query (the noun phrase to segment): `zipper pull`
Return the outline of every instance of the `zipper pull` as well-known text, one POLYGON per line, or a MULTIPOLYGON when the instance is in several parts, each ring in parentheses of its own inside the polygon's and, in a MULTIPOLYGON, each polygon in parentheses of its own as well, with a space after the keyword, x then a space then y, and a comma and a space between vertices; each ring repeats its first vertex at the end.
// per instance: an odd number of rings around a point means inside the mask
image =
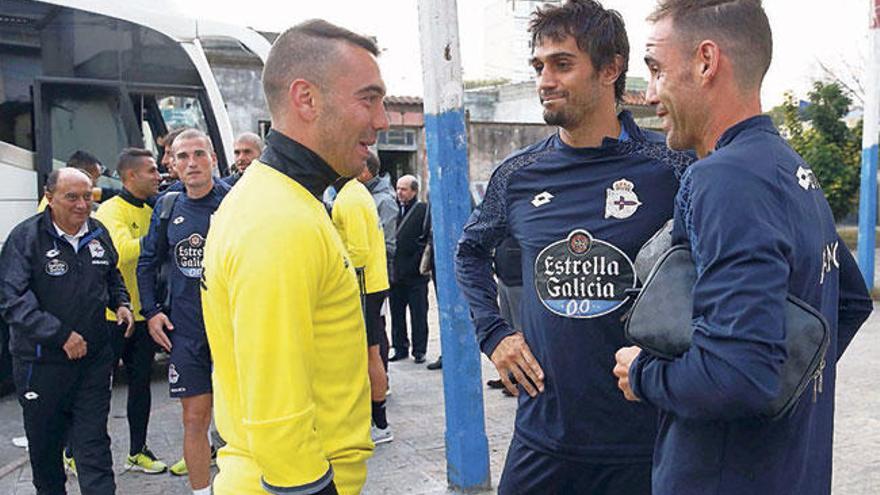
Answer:
POLYGON ((826 363, 825 359, 823 358, 813 376, 813 403, 816 403, 818 394, 823 392, 823 373, 826 363))

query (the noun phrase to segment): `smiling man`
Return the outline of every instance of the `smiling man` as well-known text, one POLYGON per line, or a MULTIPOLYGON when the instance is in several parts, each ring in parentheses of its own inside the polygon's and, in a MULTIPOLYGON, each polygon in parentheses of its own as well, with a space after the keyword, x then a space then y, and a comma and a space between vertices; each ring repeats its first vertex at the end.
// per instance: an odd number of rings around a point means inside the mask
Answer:
POLYGON ((370 438, 370 390, 367 368, 367 341, 354 266, 320 199, 323 190, 340 177, 354 177, 361 172, 379 131, 389 127, 383 104, 385 88, 376 60, 379 51, 372 40, 318 19, 289 28, 274 42, 263 71, 263 85, 274 128, 267 137, 267 148, 227 196, 213 218, 205 254, 202 296, 206 328, 214 362, 213 386, 217 428, 228 444, 219 451, 215 494, 357 494, 366 480, 366 461, 374 448, 370 438))
POLYGON ((457 278, 470 304, 481 349, 492 360, 509 390, 519 395, 515 431, 499 487, 499 494, 585 493, 642 495, 650 493, 650 471, 657 411, 642 404, 631 404, 622 399, 608 370, 617 349, 626 342, 621 318, 630 302, 625 290, 637 284, 632 261, 641 245, 671 218, 678 172, 692 160, 689 154, 668 151, 660 135, 639 129, 627 111, 618 112, 617 104, 623 96, 629 53, 627 36, 621 16, 591 0, 577 0, 539 10, 531 20, 534 68, 546 123, 559 127, 558 132, 504 160, 492 174, 484 200, 465 227, 456 256, 457 278), (521 246, 523 285, 520 331, 507 324, 498 310, 492 252, 509 235, 521 246), (509 374, 516 378, 517 388, 510 384, 509 374))
POLYGON ((760 0, 662 0, 651 17, 646 59, 651 75, 647 96, 663 120, 669 145, 676 149, 695 148, 700 158, 686 172, 676 201, 673 243, 689 245, 697 276, 693 291, 693 341, 687 352, 675 359, 660 359, 632 347, 619 350, 614 370, 626 398, 657 407, 661 413, 653 470, 654 495, 703 495, 778 494, 823 495, 830 494, 836 363, 873 307, 852 255, 837 235, 830 208, 808 164, 790 148, 761 109, 760 88, 772 58, 772 31, 760 0), (776 397, 784 379, 782 369, 787 358, 785 308, 787 294, 792 294, 822 313, 831 331, 829 347, 812 386, 784 417, 771 421, 760 415, 776 397))

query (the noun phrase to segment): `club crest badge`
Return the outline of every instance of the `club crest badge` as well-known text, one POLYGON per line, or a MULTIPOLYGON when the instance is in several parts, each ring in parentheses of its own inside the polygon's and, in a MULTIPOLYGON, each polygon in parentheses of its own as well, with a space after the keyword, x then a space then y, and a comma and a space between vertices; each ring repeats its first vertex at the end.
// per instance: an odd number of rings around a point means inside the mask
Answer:
POLYGON ((67 273, 68 269, 68 264, 61 260, 56 259, 52 259, 45 265, 45 270, 48 275, 56 277, 61 276, 67 273))
POLYGON ((605 241, 595 238, 586 230, 573 230, 568 236, 545 247, 536 258, 534 270, 535 288, 539 299, 550 312, 563 317, 583 319, 599 317, 611 313, 625 304, 629 298, 626 291, 636 286, 635 269, 629 257, 617 247, 605 241))
POLYGON ((179 378, 179 374, 176 370, 176 368, 174 364, 170 364, 168 370, 168 380, 170 384, 175 384, 178 382, 179 378))
POLYGON ((612 184, 612 189, 606 189, 606 203, 605 218, 626 219, 632 216, 642 204, 634 191, 634 184, 626 179, 620 179, 612 184))
POLYGON ((103 258, 105 254, 105 250, 101 243, 97 239, 93 239, 88 243, 88 247, 91 254, 92 258, 103 258))
POLYGON ((812 170, 804 167, 803 166, 799 166, 796 172, 796 176, 798 180, 800 187, 807 191, 820 188, 818 180, 812 170))

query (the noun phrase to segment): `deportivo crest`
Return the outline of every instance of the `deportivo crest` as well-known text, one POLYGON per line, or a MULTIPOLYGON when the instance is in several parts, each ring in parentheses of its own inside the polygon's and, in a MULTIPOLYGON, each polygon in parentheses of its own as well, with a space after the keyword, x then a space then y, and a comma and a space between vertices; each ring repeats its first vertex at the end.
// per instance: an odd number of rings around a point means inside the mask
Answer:
POLYGON ((174 250, 174 258, 177 265, 181 272, 188 278, 201 278, 202 270, 202 263, 204 252, 205 238, 200 234, 196 232, 176 243, 174 250))
POLYGON ((626 179, 620 179, 612 184, 612 189, 606 189, 606 203, 605 218, 626 219, 633 215, 642 204, 634 191, 634 184, 626 179))
POLYGON ((101 243, 97 239, 93 239, 88 243, 88 247, 91 254, 92 258, 102 258, 105 254, 105 250, 101 243))
POLYGON ((45 270, 48 275, 53 276, 61 276, 67 273, 68 269, 68 264, 62 260, 54 259, 50 259, 45 266, 45 270))
POLYGON ((168 380, 170 384, 176 384, 178 381, 180 376, 179 375, 174 364, 170 364, 168 370, 168 380))
POLYGON ((628 300, 625 290, 636 287, 636 277, 633 263, 624 252, 610 243, 594 238, 586 230, 574 230, 565 238, 549 245, 540 252, 535 261, 535 287, 539 298, 545 307, 556 315, 572 318, 594 318, 613 312, 628 300))

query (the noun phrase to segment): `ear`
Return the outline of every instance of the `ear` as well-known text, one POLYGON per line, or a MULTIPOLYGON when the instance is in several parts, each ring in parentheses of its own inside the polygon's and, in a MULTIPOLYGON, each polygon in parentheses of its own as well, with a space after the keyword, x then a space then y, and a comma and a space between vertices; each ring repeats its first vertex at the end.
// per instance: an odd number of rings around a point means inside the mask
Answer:
POLYGON ((702 84, 707 84, 714 80, 718 74, 720 66, 721 50, 717 43, 711 40, 704 40, 698 45, 696 53, 696 65, 697 75, 702 84))
POLYGON ((623 71, 624 61, 623 57, 619 54, 614 56, 613 61, 605 65, 600 71, 599 76, 603 85, 610 86, 614 86, 617 80, 623 71))
POLYGON ((318 116, 318 108, 320 101, 320 94, 316 86, 307 80, 301 79, 296 79, 290 85, 288 89, 288 97, 290 109, 298 115, 303 120, 307 122, 313 121, 318 116))

